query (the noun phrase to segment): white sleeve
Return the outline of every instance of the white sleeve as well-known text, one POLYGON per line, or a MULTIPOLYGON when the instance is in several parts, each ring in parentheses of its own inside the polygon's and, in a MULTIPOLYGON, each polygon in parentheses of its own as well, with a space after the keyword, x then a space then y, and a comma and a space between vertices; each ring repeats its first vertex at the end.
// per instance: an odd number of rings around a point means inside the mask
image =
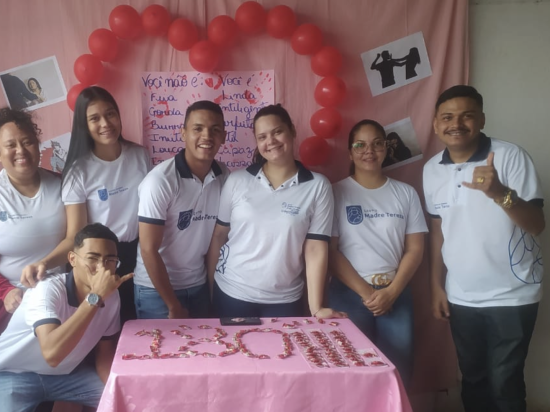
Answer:
POLYGON ((39 326, 45 324, 55 324, 60 325, 62 321, 59 314, 62 302, 67 299, 66 293, 62 293, 58 285, 64 286, 62 282, 54 280, 39 281, 36 287, 27 291, 24 298, 28 299, 25 316, 26 324, 34 329, 39 326))
POLYGON ((221 192, 220 199, 217 223, 223 226, 230 226, 230 223, 233 205, 233 200, 236 175, 232 175, 228 175, 221 192))
MULTIPOLYGON (((533 162, 528 153, 518 146, 518 150, 512 153, 503 160, 503 170, 504 176, 501 175, 502 183, 512 189, 516 190, 519 197, 526 201, 537 199, 543 200, 543 195, 540 181, 533 162)), ((495 163, 500 160, 495 157, 495 163)))
POLYGON ((314 212, 310 222, 310 224, 306 238, 310 239, 330 241, 333 226, 334 204, 334 200, 331 186, 328 180, 323 176, 321 176, 322 181, 318 183, 321 186, 317 195, 314 201, 314 212))
POLYGON ((147 175, 139 186, 138 191, 139 200, 138 213, 139 222, 161 225, 164 225, 167 217, 167 212, 175 195, 174 191, 170 186, 169 182, 165 179, 163 175, 155 172, 157 168, 147 175))
POLYGON ((406 230, 406 234, 420 233, 424 233, 428 232, 427 226, 419 197, 415 189, 409 186, 408 200, 409 200, 406 230))
POLYGON ((439 216, 439 214, 435 208, 433 204, 432 197, 430 192, 429 181, 430 179, 428 175, 431 171, 428 169, 431 169, 428 162, 423 169, 423 189, 425 198, 426 210, 430 215, 435 216, 439 216))
POLYGON ((339 224, 340 219, 339 219, 341 203, 341 190, 335 185, 332 186, 333 191, 334 203, 334 212, 333 219, 332 232, 331 237, 340 237, 339 224))
POLYGON ((65 205, 80 204, 87 202, 87 195, 82 178, 82 174, 78 169, 73 166, 72 170, 67 174, 63 183, 62 192, 62 200, 65 205))
POLYGON ((141 146, 139 146, 141 149, 141 154, 144 162, 146 166, 147 173, 151 171, 153 169, 151 159, 149 153, 145 147, 141 146))
POLYGON ((108 299, 112 301, 110 305, 110 310, 111 320, 104 333, 102 339, 110 339, 119 333, 121 328, 120 323, 120 299, 118 289, 115 294, 114 292, 108 299))

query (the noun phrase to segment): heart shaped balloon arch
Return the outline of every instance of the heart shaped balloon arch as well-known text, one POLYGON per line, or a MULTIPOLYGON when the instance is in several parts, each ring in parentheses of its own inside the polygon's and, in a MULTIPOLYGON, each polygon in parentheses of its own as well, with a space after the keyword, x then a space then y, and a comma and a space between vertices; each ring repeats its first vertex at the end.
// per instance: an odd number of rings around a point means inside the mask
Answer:
POLYGON ((323 33, 316 25, 308 23, 297 26, 296 15, 288 6, 280 5, 267 11, 257 2, 247 1, 237 8, 234 19, 226 15, 217 16, 207 25, 207 40, 200 40, 198 30, 194 23, 184 17, 173 20, 165 7, 155 4, 148 6, 140 15, 133 7, 126 5, 117 6, 111 12, 109 18, 110 29, 98 29, 93 31, 88 38, 88 44, 91 54, 84 54, 78 57, 74 64, 74 72, 80 83, 73 86, 68 92, 67 101, 69 106, 73 111, 77 97, 84 88, 101 81, 103 73, 103 62, 112 62, 118 54, 118 38, 126 40, 134 40, 144 32, 152 36, 167 36, 171 45, 178 51, 189 51, 189 62, 194 69, 200 72, 212 72, 218 64, 221 49, 232 47, 239 32, 248 35, 259 35, 265 30, 271 37, 279 39, 290 39, 291 48, 299 55, 311 56, 311 67, 313 72, 322 77, 315 89, 314 94, 315 101, 322 107, 311 116, 310 125, 315 135, 304 140, 299 147, 300 159, 308 166, 317 166, 327 162, 330 152, 330 147, 325 139, 333 138, 341 127, 342 117, 335 107, 342 102, 346 93, 346 84, 336 75, 342 67, 342 56, 338 49, 324 44, 323 33))

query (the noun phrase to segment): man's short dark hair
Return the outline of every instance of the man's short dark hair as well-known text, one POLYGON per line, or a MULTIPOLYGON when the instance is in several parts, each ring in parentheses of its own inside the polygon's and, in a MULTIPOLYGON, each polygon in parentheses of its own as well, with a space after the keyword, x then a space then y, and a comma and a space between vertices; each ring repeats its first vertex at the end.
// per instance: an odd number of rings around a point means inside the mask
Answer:
POLYGON ((483 98, 481 95, 474 87, 466 85, 456 85, 442 92, 437 100, 435 107, 435 111, 437 112, 440 105, 449 100, 456 98, 465 97, 473 99, 479 106, 483 112, 483 98))
POLYGON ((216 114, 218 114, 223 118, 224 117, 223 112, 219 104, 206 100, 202 100, 193 103, 187 107, 185 115, 184 123, 184 127, 186 126, 187 122, 189 116, 193 111, 204 110, 210 111, 216 114))
POLYGON ((74 249, 80 249, 83 245, 84 240, 91 238, 96 239, 101 239, 110 240, 114 242, 118 250, 118 245, 119 241, 116 235, 107 227, 99 223, 94 223, 86 226, 82 229, 75 235, 74 244, 74 249))

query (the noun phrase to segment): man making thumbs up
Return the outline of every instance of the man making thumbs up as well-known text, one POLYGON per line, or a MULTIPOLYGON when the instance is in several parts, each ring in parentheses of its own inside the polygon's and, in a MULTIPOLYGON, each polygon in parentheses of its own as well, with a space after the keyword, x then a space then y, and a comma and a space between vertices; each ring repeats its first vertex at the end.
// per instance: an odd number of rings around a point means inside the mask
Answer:
POLYGON ((116 337, 120 328, 118 287, 133 276, 133 273, 120 277, 115 272, 119 264, 117 253, 118 239, 112 231, 100 224, 90 224, 75 235, 74 248, 69 254, 69 262, 74 269, 69 273, 52 276, 38 283, 36 287, 27 291, 0 339, 0 409, 8 411, 32 411, 40 402, 61 400, 97 407, 109 373, 116 347, 116 337), (96 365, 92 366, 83 361, 93 349, 96 365))
POLYGON ((458 85, 444 91, 437 100, 433 124, 435 132, 447 148, 426 163, 423 176, 426 207, 431 217, 430 252, 433 313, 437 319, 449 320, 462 374, 462 398, 466 411, 522 411, 526 410, 526 393, 523 375, 523 370, 542 292, 541 286, 543 270, 538 236, 545 226, 541 188, 532 160, 523 149, 511 143, 488 137, 481 132, 485 124, 482 96, 471 86, 458 85))

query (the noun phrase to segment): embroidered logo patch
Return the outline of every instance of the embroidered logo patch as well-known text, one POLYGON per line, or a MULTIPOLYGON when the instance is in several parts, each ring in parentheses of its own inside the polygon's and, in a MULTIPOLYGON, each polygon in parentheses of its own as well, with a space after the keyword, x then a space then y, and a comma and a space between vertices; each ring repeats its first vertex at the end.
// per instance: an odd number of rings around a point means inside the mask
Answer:
POLYGON ((106 201, 108 199, 109 195, 107 189, 99 189, 98 191, 99 199, 102 201, 106 201))
POLYGON ((8 218, 7 212, 5 211, 0 211, 0 221, 2 222, 6 222, 8 218))
POLYGON ((182 212, 179 213, 178 222, 177 226, 179 230, 183 230, 189 227, 193 213, 193 209, 190 210, 182 212))
POLYGON ((300 206, 296 206, 289 203, 283 202, 282 205, 281 212, 287 214, 294 216, 298 215, 300 211, 300 206))
POLYGON ((363 220, 363 214, 362 207, 359 205, 352 205, 350 206, 346 206, 347 219, 349 223, 353 225, 357 225, 361 223, 363 220))

